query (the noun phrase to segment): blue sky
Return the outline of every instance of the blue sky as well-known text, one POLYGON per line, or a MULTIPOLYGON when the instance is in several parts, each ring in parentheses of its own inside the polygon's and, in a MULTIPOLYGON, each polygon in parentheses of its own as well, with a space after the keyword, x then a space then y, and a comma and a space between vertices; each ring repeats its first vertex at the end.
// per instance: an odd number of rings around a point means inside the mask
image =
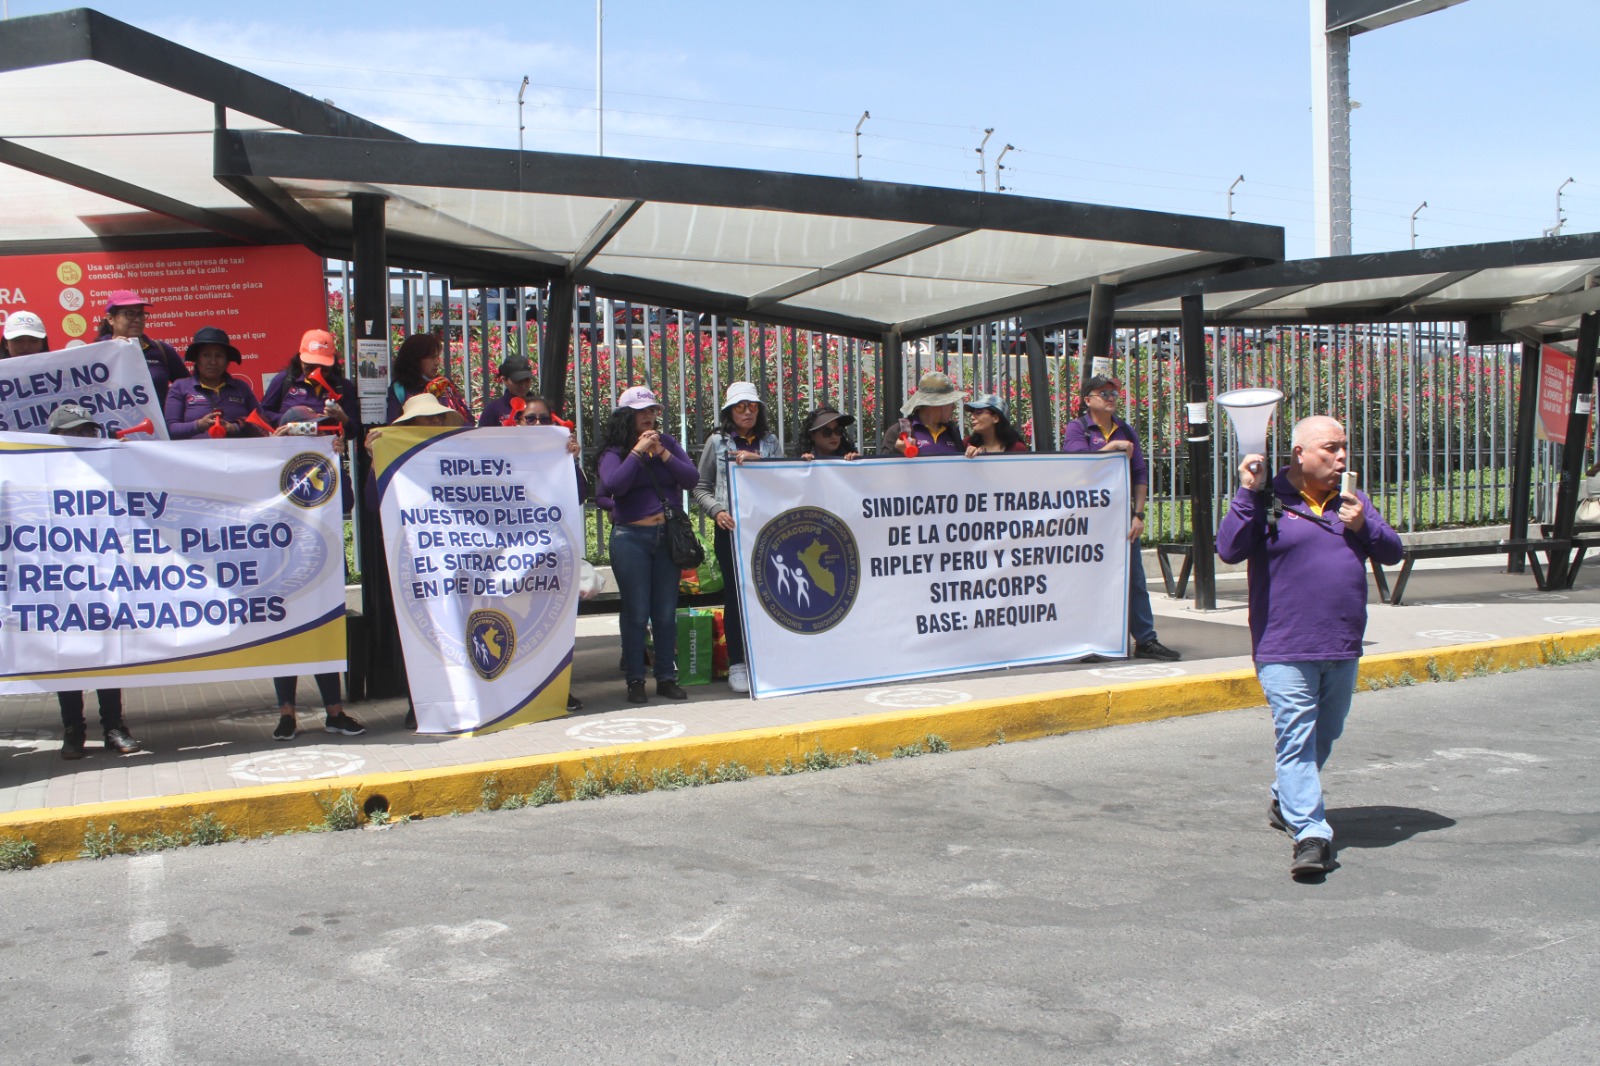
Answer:
MULTIPOLYGON (((1122 0, 1117 3, 912 0, 767 4, 721 0, 606 0, 605 154, 850 176, 855 173, 853 127, 864 110, 862 175, 869 178, 977 189, 982 130, 991 126, 986 181, 994 189, 997 153, 1010 142, 1000 180, 1019 194, 1222 216, 1228 184, 1243 173, 1234 203, 1236 218, 1286 227, 1290 257, 1313 255, 1308 5, 1306 0, 1122 0)), ((1354 247, 1358 253, 1407 247, 1411 210, 1428 201, 1417 221, 1419 247, 1534 237, 1555 221, 1555 191, 1566 177, 1566 233, 1600 230, 1600 161, 1583 57, 1600 53, 1600 3, 1595 0, 1468 0, 1464 4, 1353 40, 1354 247)), ((515 147, 518 86, 529 77, 524 135, 529 149, 594 152, 594 3, 525 2, 334 4, 288 0, 249 7, 177 0, 101 0, 100 10, 267 76, 425 141, 515 147)), ((12 17, 59 9, 60 4, 8 0, 12 17)))

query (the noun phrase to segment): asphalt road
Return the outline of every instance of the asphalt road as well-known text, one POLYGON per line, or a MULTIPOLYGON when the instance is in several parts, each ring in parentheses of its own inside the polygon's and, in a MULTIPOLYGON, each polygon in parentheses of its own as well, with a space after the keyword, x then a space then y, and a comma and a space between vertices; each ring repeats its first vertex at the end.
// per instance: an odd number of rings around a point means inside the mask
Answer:
POLYGON ((1271 729, 1260 709, 710 788, 426 821, 388 830, 284 838, 2 874, 1 1060, 22 1063, 1147 1063, 1574 1064, 1600 1058, 1597 856, 1600 665, 1581 665, 1361 695, 1326 778, 1342 866, 1317 884, 1288 878, 1289 844, 1264 823, 1271 729))

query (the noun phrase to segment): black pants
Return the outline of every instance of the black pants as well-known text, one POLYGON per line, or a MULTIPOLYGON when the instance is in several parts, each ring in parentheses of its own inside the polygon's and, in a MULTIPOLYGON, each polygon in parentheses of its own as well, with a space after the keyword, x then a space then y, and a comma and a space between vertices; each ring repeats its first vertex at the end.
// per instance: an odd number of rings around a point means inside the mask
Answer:
MULTIPOLYGON (((100 720, 103 730, 124 729, 122 695, 120 688, 97 690, 100 720)), ((85 728, 85 703, 82 691, 58 691, 57 696, 64 728, 85 728)))
MULTIPOLYGON (((324 708, 337 704, 342 704, 340 677, 336 671, 314 675, 324 708)), ((274 686, 279 706, 295 704, 298 677, 275 677, 274 686)))
POLYGON ((718 526, 714 532, 714 554, 724 579, 724 626, 729 665, 743 664, 746 659, 742 628, 741 607, 737 576, 734 564, 734 554, 731 532, 718 526))

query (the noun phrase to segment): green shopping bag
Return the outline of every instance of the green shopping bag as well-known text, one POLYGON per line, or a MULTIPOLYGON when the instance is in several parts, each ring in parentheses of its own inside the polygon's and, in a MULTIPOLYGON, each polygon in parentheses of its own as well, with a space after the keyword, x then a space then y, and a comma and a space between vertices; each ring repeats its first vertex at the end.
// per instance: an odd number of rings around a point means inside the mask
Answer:
POLYGON ((713 610, 708 608, 680 608, 676 611, 678 683, 683 686, 703 685, 711 683, 713 673, 714 635, 713 610))

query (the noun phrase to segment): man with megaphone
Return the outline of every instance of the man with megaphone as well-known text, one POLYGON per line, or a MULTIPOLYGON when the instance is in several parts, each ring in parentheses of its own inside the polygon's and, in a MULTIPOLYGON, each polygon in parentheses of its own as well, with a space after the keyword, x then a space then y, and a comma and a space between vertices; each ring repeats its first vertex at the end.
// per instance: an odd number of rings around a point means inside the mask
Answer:
POLYGON ((1248 560, 1249 616, 1255 670, 1272 713, 1276 742, 1276 770, 1268 821, 1294 841, 1290 873, 1296 877, 1320 875, 1334 868, 1333 831, 1326 816, 1319 774, 1341 732, 1351 704, 1367 618, 1367 560, 1390 566, 1402 561, 1402 542, 1348 475, 1348 440, 1343 426, 1330 416, 1311 416, 1293 426, 1290 463, 1272 478, 1262 453, 1245 454, 1239 467, 1240 486, 1220 523, 1216 539, 1217 555, 1229 564, 1248 560))

